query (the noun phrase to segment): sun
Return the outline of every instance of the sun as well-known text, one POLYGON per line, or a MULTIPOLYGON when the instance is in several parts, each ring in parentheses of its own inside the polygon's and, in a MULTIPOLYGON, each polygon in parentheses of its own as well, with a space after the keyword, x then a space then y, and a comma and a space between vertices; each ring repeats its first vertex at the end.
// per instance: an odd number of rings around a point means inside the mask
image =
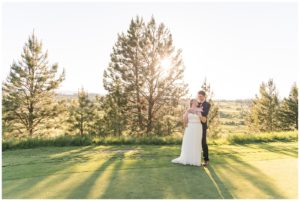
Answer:
POLYGON ((168 58, 164 59, 163 58, 160 62, 161 67, 165 69, 166 69, 170 68, 172 63, 170 59, 168 58))

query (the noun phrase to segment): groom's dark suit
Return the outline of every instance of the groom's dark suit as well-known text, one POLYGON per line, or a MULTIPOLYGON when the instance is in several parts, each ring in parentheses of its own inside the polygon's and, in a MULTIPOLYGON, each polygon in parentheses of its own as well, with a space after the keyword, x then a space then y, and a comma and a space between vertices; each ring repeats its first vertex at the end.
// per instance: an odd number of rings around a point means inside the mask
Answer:
MULTIPOLYGON (((202 137, 202 145, 204 161, 209 161, 208 152, 208 147, 206 139, 206 136, 207 126, 208 128, 207 124, 207 120, 205 123, 201 122, 202 124, 202 128, 203 132, 202 137)), ((206 100, 202 103, 198 102, 198 107, 202 107, 203 109, 202 116, 207 118, 208 116, 209 111, 210 107, 210 105, 206 100)))

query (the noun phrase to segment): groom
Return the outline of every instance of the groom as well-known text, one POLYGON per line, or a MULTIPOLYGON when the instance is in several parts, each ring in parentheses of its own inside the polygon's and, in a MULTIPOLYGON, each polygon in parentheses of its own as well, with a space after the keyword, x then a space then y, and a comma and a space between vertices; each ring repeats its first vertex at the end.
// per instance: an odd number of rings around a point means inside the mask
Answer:
POLYGON ((206 139, 207 127, 207 117, 209 112, 210 106, 210 105, 206 100, 206 93, 202 90, 198 92, 198 107, 201 108, 202 108, 202 116, 206 118, 205 119, 204 121, 201 121, 202 125, 203 132, 202 137, 202 145, 204 161, 204 166, 208 166, 209 161, 208 152, 208 147, 206 139))

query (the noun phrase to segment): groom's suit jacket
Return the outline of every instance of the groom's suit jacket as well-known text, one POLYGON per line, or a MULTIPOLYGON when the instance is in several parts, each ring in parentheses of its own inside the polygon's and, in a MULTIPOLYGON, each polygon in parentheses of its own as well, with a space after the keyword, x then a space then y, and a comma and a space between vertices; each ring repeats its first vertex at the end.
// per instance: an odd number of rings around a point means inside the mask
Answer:
MULTIPOLYGON (((206 100, 202 103, 199 102, 198 105, 198 107, 203 107, 203 109, 202 116, 206 117, 207 119, 210 107, 210 105, 206 100)), ((204 129, 207 129, 207 120, 205 123, 201 122, 204 129)))

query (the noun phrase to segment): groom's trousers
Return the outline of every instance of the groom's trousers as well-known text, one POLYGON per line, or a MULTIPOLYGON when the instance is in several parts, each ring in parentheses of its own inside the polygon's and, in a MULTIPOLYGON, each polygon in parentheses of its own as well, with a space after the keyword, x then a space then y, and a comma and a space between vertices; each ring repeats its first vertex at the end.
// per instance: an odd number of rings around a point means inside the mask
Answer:
POLYGON ((202 145, 203 153, 204 161, 209 161, 208 152, 208 147, 207 143, 206 136, 207 127, 205 126, 203 126, 202 141, 202 145))

